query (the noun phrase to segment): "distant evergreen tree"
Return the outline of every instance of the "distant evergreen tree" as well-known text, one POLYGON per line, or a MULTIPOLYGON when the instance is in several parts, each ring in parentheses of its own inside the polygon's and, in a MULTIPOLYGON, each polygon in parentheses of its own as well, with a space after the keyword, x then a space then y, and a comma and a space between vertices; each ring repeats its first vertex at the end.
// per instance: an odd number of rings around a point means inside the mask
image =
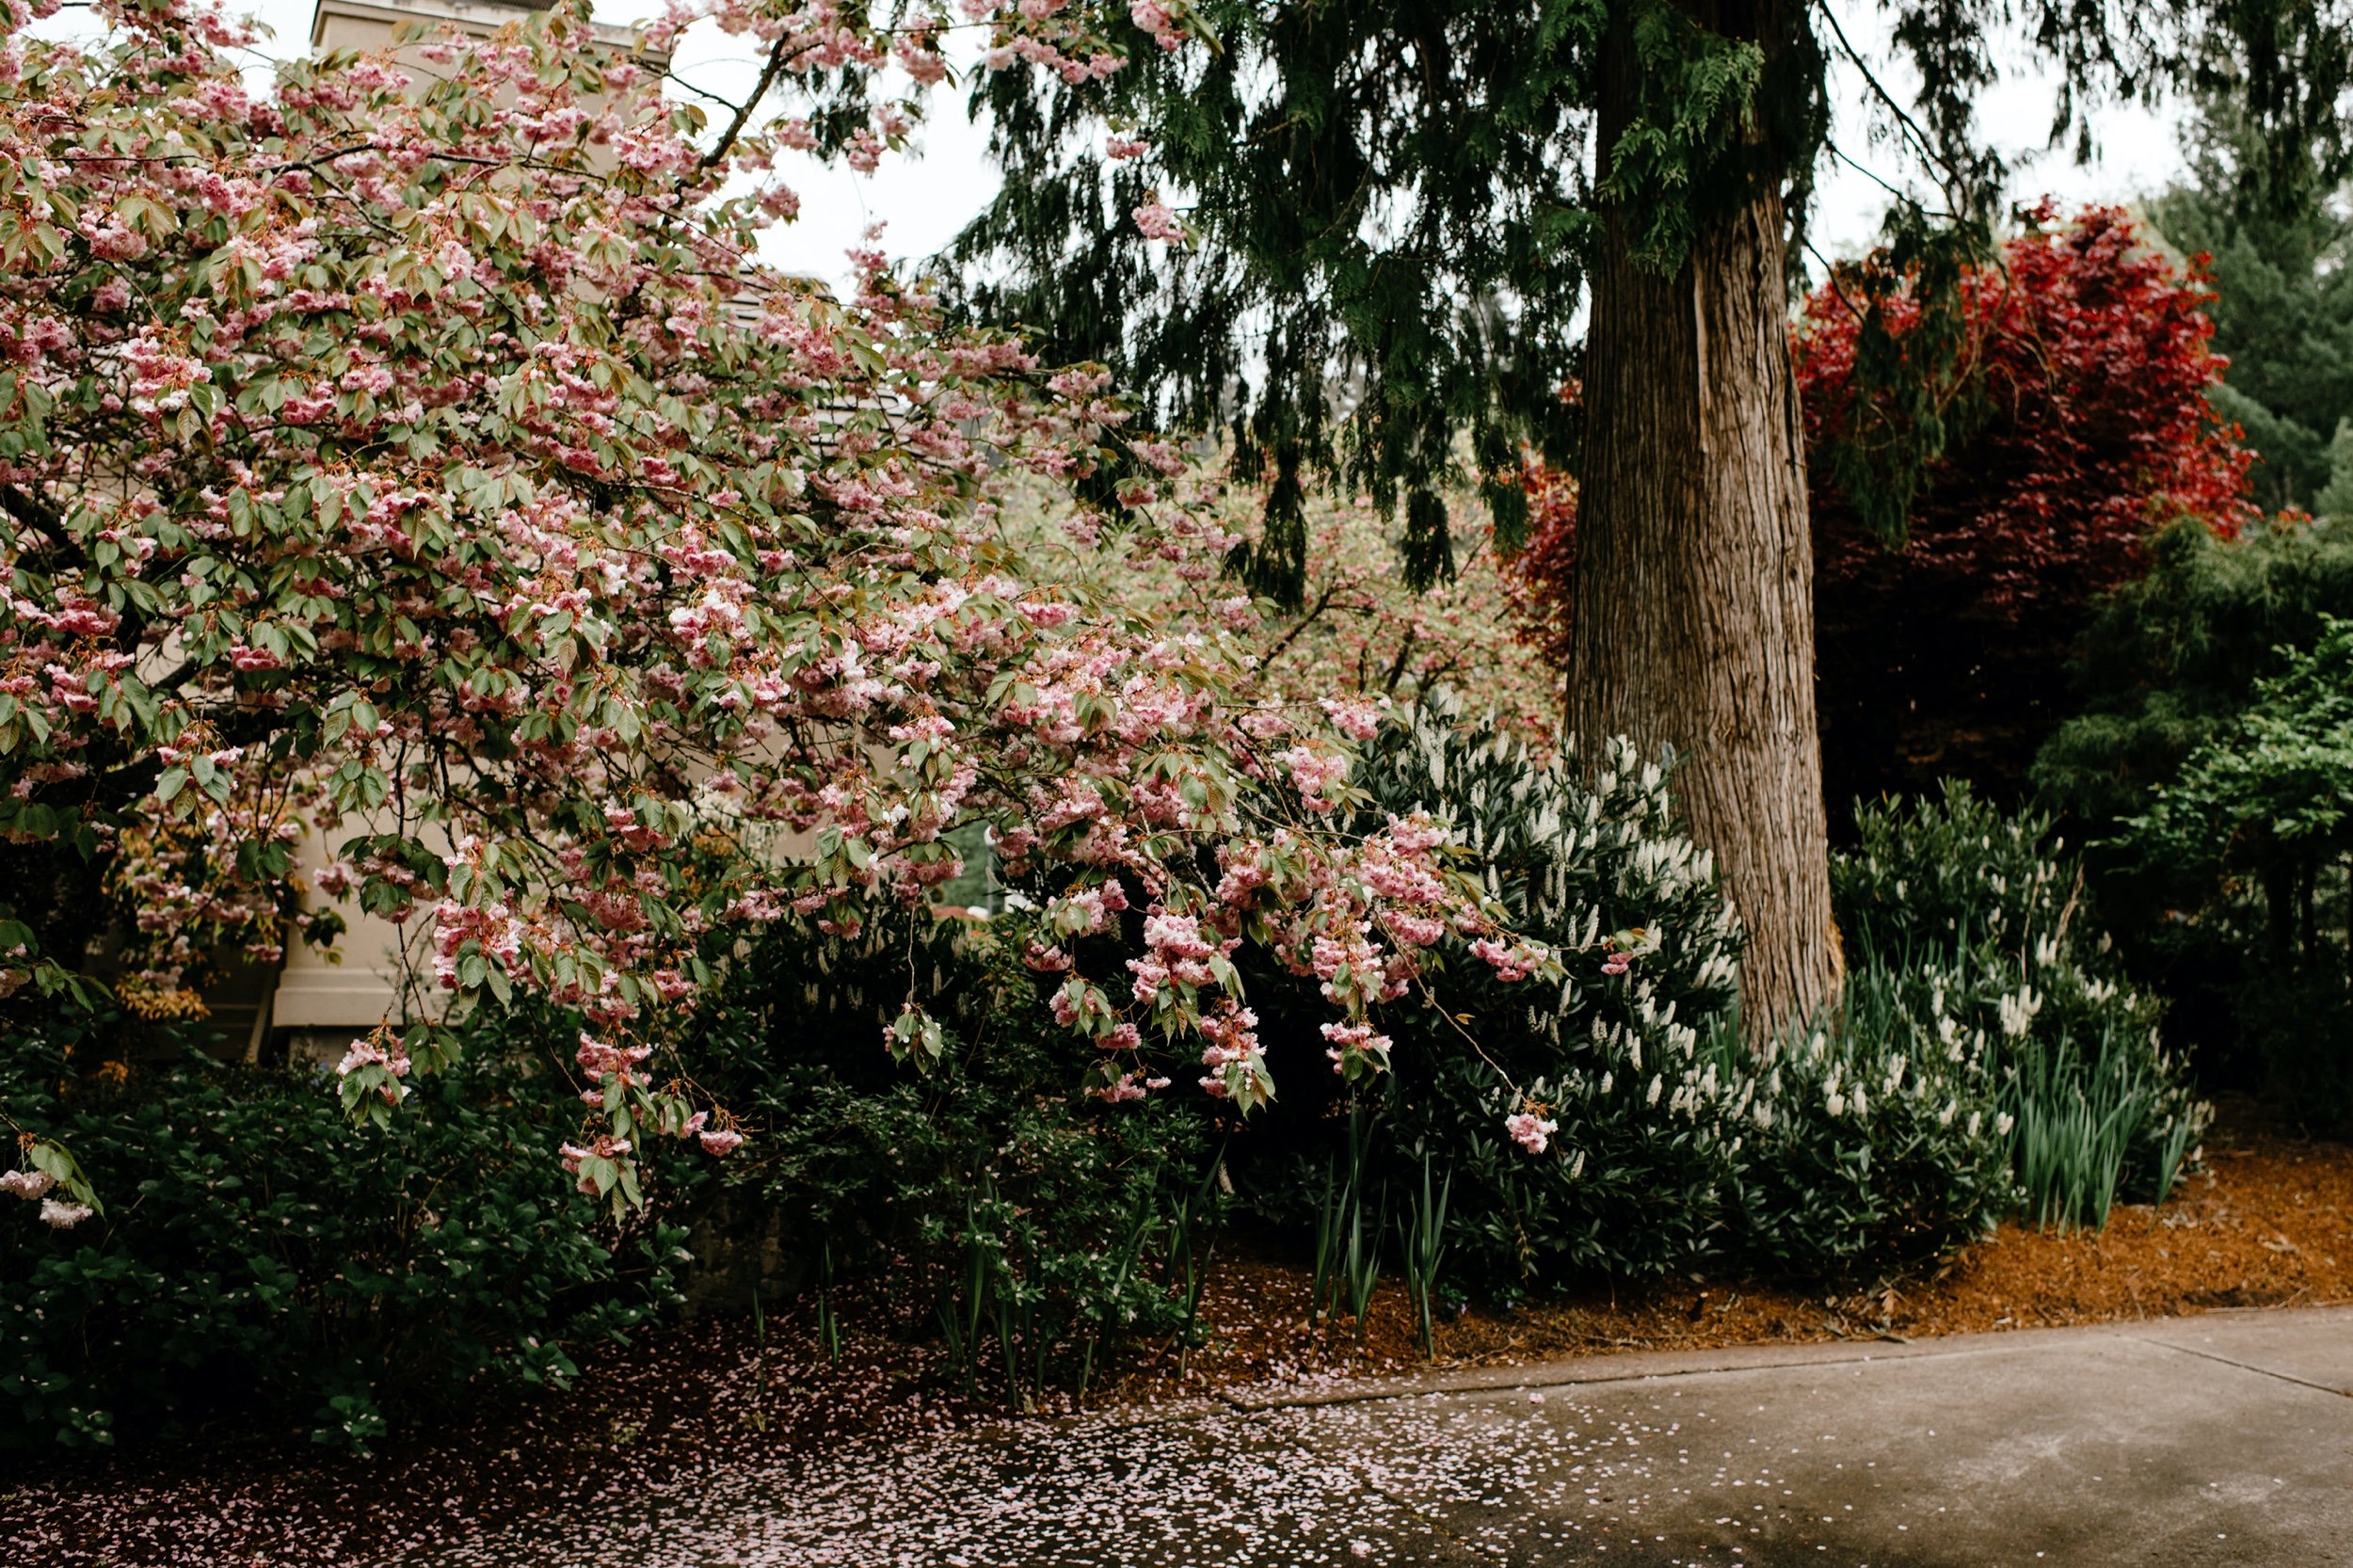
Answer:
MULTIPOLYGON (((2217 418, 2239 424, 2261 460, 2251 473, 2257 501, 2268 511, 2292 506, 2316 511, 2343 451, 2334 444, 2341 424, 2353 415, 2353 213, 2344 193, 2320 186, 2315 162, 2283 175, 2274 147, 2229 101, 2210 100, 2196 120, 2189 179, 2150 202, 2150 219, 2183 252, 2206 252, 2217 298, 2208 309, 2216 326, 2214 347, 2230 360, 2227 383, 2212 388, 2208 399, 2217 418)), ((2330 507, 2353 511, 2353 474, 2330 507)))
POLYGON ((2337 423, 2328 449, 2329 479, 2315 499, 2313 509, 2317 515, 2327 518, 2353 518, 2353 419, 2341 418, 2337 423))

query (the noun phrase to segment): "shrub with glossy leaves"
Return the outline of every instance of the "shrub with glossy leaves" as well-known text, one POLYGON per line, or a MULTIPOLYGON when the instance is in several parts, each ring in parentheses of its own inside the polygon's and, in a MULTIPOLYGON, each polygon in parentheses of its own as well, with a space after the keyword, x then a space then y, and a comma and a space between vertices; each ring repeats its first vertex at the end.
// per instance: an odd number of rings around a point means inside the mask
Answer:
POLYGON ((588 1348, 643 1323, 674 1302, 685 1232, 638 1219, 617 1229, 579 1198, 552 1155, 571 1123, 516 1067, 483 1064, 457 1069, 418 1087, 430 1114, 395 1118, 389 1129, 350 1126, 316 1074, 218 1065, 198 1052, 156 1064, 97 1063, 134 1028, 120 1016, 65 1017, 35 1038, 11 1038, 0 1080, 11 1115, 41 1119, 88 1161, 111 1198, 104 1213, 62 1229, 42 1224, 29 1204, 0 1205, 0 1395, 16 1438, 34 1445, 107 1443, 234 1419, 262 1428, 310 1430, 320 1442, 359 1447, 396 1423, 502 1381, 563 1383, 588 1348))
POLYGON ((2331 1120, 2349 1100, 2326 1085, 2338 1075, 2352 1006, 2345 967, 2333 957, 2353 920, 2353 905, 2322 839, 2305 840, 2312 854, 2291 853, 2265 823, 2217 812, 2192 833, 2145 836, 2129 828, 2204 750, 2237 747, 2236 728, 2257 704, 2259 683, 2281 676, 2318 643, 2329 616, 2353 617, 2353 533, 2345 520, 2286 517, 2226 540, 2193 523, 2171 528, 2153 540, 2150 572, 2108 598, 2079 645, 2073 676, 2085 710, 2046 743, 2035 765, 2037 788, 2083 825, 2092 883, 2133 975, 2169 999, 2169 1032, 2193 1052, 2202 1080, 2212 1084, 2278 1092, 2295 1113, 2331 1120))
POLYGON ((1849 972, 1837 1018, 1773 1042, 1751 1069, 1762 1081, 1754 1098, 1760 1108, 1735 1176, 1737 1255, 1767 1271, 1803 1276, 1861 1272, 1895 1273, 1976 1239, 2017 1208, 2004 1118, 1991 1085, 1970 1057, 1955 1058, 1937 1033, 1939 975, 1870 965, 1849 972))
POLYGON ((2324 616, 2313 644, 2289 654, 2280 674, 2256 680, 2244 711, 2216 729, 2184 760, 2178 775, 2153 791, 2147 810, 2124 824, 2118 847, 2149 877, 2161 875, 2188 895, 2187 923, 2208 941, 2230 941, 2251 950, 2252 973, 2240 1003, 2242 1027, 2266 1047, 2272 1071, 2304 1116, 2324 1126, 2353 1113, 2353 1058, 2342 1031, 2348 1016, 2346 933, 2353 930, 2353 888, 2344 869, 2353 849, 2353 622, 2324 616))
MULTIPOLYGON (((2147 809, 2152 792, 2175 777, 2193 750, 2228 729, 2250 703, 2258 681, 2280 674, 2298 652, 2314 645, 2328 617, 2353 617, 2353 520, 2281 517, 2226 538, 2195 522, 2178 523, 2152 538, 2148 572, 2105 597, 2077 647, 2070 674, 2083 711, 2046 742, 2036 762, 2035 782, 2039 792, 2100 836, 2147 809)), ((2179 903, 2162 883, 2140 883, 2123 904, 2179 903)))
POLYGON ((980 923, 908 910, 882 918, 856 936, 808 938, 784 931, 763 942, 703 1020, 696 1053, 755 1136, 701 1195, 704 1214, 749 1261, 723 1281, 738 1298, 758 1283, 775 1298, 833 1279, 876 1283, 897 1314, 891 1327, 919 1340, 938 1336, 969 1383, 1016 1402, 1101 1377, 1142 1337, 1185 1336, 1196 1324, 1185 1281, 1204 1261, 1213 1203, 1199 1191, 1214 1160, 1209 1118, 1198 1102, 1155 1094, 1106 1103, 1077 1089, 1098 1048, 1050 1026, 1039 1000, 1051 984, 1021 962, 1040 932, 1033 917, 1015 912, 980 923), (924 1075, 880 1048, 879 1027, 904 993, 911 960, 964 1048, 924 1075))
POLYGON ((1437 1003, 1383 1010, 1399 1069, 1370 1103, 1387 1178, 1410 1185, 1424 1156, 1456 1179, 1449 1213, 1458 1268, 1492 1289, 1536 1288, 1583 1273, 1638 1274, 1726 1260, 1800 1275, 1896 1270, 1949 1250, 2022 1208, 2037 1220, 2096 1223, 2119 1192, 2159 1192, 2194 1144, 2204 1115, 2154 1040, 2155 1007, 2122 985, 2077 918, 2071 870, 2055 858, 2044 821, 2009 819, 1961 789, 1920 809, 1865 811, 1863 847, 1834 862, 1834 885, 1855 965, 1841 1011, 1753 1054, 1734 1025, 1738 929, 1705 860, 1674 827, 1668 769, 1613 744, 1588 779, 1573 756, 1540 756, 1444 706, 1385 728, 1369 747, 1362 783, 1379 804, 1447 812, 1480 859, 1492 896, 1560 955, 1561 981, 1508 988, 1449 976, 1437 1003))

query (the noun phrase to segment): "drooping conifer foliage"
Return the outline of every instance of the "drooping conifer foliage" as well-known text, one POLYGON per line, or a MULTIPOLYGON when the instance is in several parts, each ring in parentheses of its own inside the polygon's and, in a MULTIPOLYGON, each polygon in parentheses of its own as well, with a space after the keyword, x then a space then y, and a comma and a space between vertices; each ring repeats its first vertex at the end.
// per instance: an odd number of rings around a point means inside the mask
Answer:
MULTIPOLYGON (((1817 160, 1831 149, 1824 71, 1849 71, 1891 134, 1887 145, 1928 174, 1936 196, 1893 214, 1892 260, 1917 282, 1925 263, 1951 286, 1972 247, 1982 252, 2006 166, 1975 122, 1976 99, 2010 40, 2044 52, 2065 79, 2053 133, 2090 146, 2084 112, 2112 92, 2191 85, 2230 119, 2243 156, 2218 161, 2273 206, 2324 197, 2348 164, 2346 127, 2333 105, 2353 78, 2353 36, 2323 8, 2297 1, 2224 8, 2185 2, 2118 16, 2084 7, 1896 4, 1880 7, 1897 48, 1926 83, 1915 101, 1899 100, 1854 48, 1860 21, 1798 7, 1527 3, 1345 7, 1148 1, 1133 8, 1139 35, 1179 14, 1218 40, 1210 51, 1131 49, 1132 67, 1105 76, 985 76, 973 90, 1008 176, 1000 196, 951 251, 978 267, 960 293, 984 317, 1031 323, 1054 348, 1112 362, 1166 422, 1237 425, 1248 462, 1273 476, 1325 463, 1388 501, 1473 473, 1513 541, 1525 508, 1506 472, 1521 439, 1569 465, 1579 422, 1554 395, 1576 365, 1575 313, 1604 207, 1639 200, 1638 251, 1671 271, 1714 210, 1757 182, 1786 186, 1800 232, 1817 160), (1632 110, 1603 147, 1591 122, 1607 68, 1624 57, 1635 68, 1632 110), (1450 442, 1471 434, 1468 467, 1450 442)), ((1257 565, 1270 581, 1298 570, 1285 485, 1257 565)), ((1924 429, 1905 450, 1928 461, 1940 432, 1924 429)))
MULTIPOLYGON (((1253 585, 1295 604, 1303 593, 1308 544, 1300 486, 1323 467, 1392 506, 1407 499, 1405 567, 1421 584, 1452 570, 1450 524, 1434 493, 1460 476, 1455 438, 1465 432, 1480 467, 1500 473, 1523 440, 1561 443, 1560 406, 1545 396, 1569 361, 1581 277, 1572 234, 1583 205, 1585 24, 1565 13, 1506 29, 1493 13, 1405 4, 1364 8, 1199 6, 1221 48, 1137 60, 1118 76, 1044 92, 1008 76, 981 85, 1008 179, 997 202, 956 244, 953 254, 980 280, 967 293, 978 317, 1034 323, 1051 351, 1105 360, 1167 421, 1232 430, 1243 476, 1268 482, 1266 520, 1238 557, 1253 585)), ((1519 520, 1509 485, 1487 487, 1509 543, 1519 520)))

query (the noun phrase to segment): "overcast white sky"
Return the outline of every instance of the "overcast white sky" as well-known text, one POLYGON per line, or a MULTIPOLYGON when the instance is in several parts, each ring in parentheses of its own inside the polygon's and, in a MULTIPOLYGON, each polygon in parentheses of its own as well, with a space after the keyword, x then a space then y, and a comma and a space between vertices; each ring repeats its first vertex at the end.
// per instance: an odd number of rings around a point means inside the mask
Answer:
MULTIPOLYGON (((848 271, 841 256, 872 222, 885 223, 885 248, 896 258, 929 254, 944 244, 992 196, 998 182, 984 154, 984 132, 965 121, 959 94, 943 94, 912 155, 891 156, 870 177, 805 161, 787 174, 803 198, 802 216, 772 240, 769 259, 781 265, 840 281, 848 271)), ((2048 81, 2020 71, 1993 88, 1981 106, 1981 123, 2020 169, 2011 195, 2022 200, 2048 192, 2067 203, 2128 200, 2164 186, 2181 168, 2180 136, 2173 117, 2123 107, 2097 118, 2101 158, 2082 168, 2064 153, 2038 153, 2051 118, 2053 92, 2048 81)), ((1819 249, 1835 256, 1867 248, 1884 212, 1885 195, 1871 180, 1847 168, 1825 169, 1813 235, 1819 249)), ((750 43, 713 31, 690 36, 677 56, 679 70, 712 91, 750 81, 750 43)), ((249 12, 275 32, 261 53, 280 57, 307 47, 313 0, 230 0, 230 9, 249 12)), ((1847 152, 1892 179, 1897 173, 1890 156, 1870 150, 1864 133, 1864 101, 1858 82, 1834 78, 1836 135, 1847 152)), ((1867 48, 1880 32, 1871 0, 1840 0, 1849 34, 1867 48)), ((648 8, 631 0, 610 0, 599 9, 625 22, 648 8)), ((1880 70, 1892 87, 1901 72, 1880 70)))

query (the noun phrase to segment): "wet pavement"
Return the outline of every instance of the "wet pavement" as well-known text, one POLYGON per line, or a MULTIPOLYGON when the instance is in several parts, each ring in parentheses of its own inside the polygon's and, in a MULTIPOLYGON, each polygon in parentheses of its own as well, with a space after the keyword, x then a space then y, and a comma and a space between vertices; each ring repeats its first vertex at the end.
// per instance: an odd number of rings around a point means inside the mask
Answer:
POLYGON ((1181 1409, 997 1426, 894 1446, 853 1440, 653 1491, 620 1491, 567 1517, 397 1561, 437 1568, 1288 1568, 1315 1564, 1836 1565, 1847 1568, 2343 1568, 2353 1563, 2353 1308, 2318 1308, 1900 1343, 1873 1342, 1613 1356, 1384 1384, 1253 1388, 1181 1409))

